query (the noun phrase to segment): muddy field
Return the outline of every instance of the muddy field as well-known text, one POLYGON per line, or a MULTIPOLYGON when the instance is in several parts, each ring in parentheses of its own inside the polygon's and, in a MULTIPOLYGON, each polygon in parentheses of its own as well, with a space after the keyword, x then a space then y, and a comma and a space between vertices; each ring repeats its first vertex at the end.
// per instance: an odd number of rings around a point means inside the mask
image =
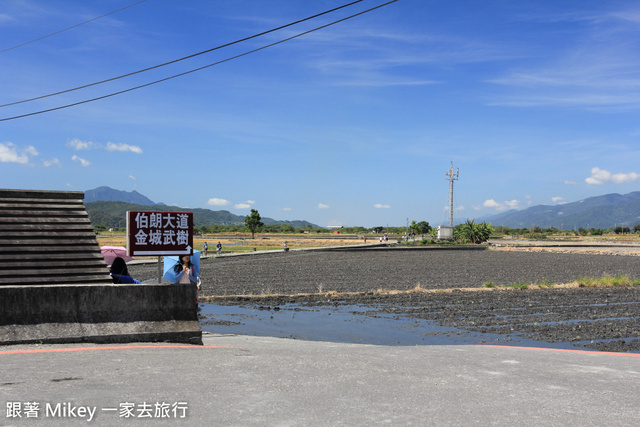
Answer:
MULTIPOLYGON (((640 278, 640 257, 608 254, 520 251, 416 249, 389 249, 279 253, 232 257, 209 258, 202 261, 203 297, 228 296, 214 299, 216 304, 260 306, 274 308, 295 302, 313 306, 346 304, 367 306, 366 316, 388 313, 403 317, 429 320, 443 326, 450 326, 474 332, 503 334, 548 342, 568 342, 586 348, 607 351, 640 351, 640 287, 513 289, 506 290, 484 288, 485 282, 492 281, 496 285, 512 285, 516 283, 569 283, 578 278, 626 275, 634 279, 640 278), (380 290, 410 290, 417 287, 429 291, 393 294, 380 290), (473 292, 464 288, 480 288, 473 292), (301 293, 313 295, 294 296, 301 293)), ((142 280, 154 277, 156 273, 155 265, 130 265, 131 274, 142 280)))

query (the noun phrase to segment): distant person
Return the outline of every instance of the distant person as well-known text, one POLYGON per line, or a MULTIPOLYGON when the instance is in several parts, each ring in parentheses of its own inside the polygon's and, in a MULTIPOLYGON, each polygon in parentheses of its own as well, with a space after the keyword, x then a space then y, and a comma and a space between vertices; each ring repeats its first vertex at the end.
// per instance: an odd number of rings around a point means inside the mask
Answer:
POLYGON ((110 274, 112 278, 114 284, 141 284, 141 282, 131 277, 128 271, 127 265, 123 258, 117 256, 112 263, 110 270, 110 274))
POLYGON ((216 246, 216 251, 217 255, 220 255, 221 254, 222 246, 220 242, 218 242, 216 246))
POLYGON ((208 255, 207 254, 208 248, 208 243, 206 242, 204 242, 202 251, 204 256, 208 255))

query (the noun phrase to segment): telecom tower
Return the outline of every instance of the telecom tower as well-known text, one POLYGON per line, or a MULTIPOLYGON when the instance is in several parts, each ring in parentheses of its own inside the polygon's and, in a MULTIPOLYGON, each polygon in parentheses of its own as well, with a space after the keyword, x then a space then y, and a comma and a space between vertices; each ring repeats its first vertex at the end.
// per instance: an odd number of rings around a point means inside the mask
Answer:
POLYGON ((449 170, 445 175, 446 178, 449 182, 449 226, 438 226, 437 230, 438 236, 438 240, 446 240, 450 241, 454 240, 453 225, 453 214, 454 210, 453 205, 453 193, 454 181, 458 180, 459 174, 459 168, 454 171, 453 163, 451 160, 451 166, 449 170))
POLYGON ((453 227, 453 215, 454 207, 453 208, 454 201, 453 196, 454 180, 458 180, 459 174, 459 168, 457 168, 454 175, 453 163, 451 160, 451 166, 448 172, 445 174, 446 178, 449 182, 449 227, 453 227))

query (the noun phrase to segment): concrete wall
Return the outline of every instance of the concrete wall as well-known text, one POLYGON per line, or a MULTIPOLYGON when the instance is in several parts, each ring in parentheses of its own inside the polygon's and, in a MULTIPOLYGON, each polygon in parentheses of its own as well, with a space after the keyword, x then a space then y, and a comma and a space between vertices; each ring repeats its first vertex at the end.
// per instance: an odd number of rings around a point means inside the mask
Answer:
POLYGON ((195 286, 147 285, 113 285, 109 273, 83 202, 84 193, 55 191, 0 189, 0 297, 0 344, 9 344, 43 342, 110 342, 165 341, 202 344, 201 331, 198 321, 195 286))
POLYGON ((59 285, 36 286, 22 285, 0 287, 0 344, 75 342, 107 343, 112 342, 165 341, 198 344, 202 343, 202 333, 198 322, 195 286, 138 284, 134 285, 59 285))

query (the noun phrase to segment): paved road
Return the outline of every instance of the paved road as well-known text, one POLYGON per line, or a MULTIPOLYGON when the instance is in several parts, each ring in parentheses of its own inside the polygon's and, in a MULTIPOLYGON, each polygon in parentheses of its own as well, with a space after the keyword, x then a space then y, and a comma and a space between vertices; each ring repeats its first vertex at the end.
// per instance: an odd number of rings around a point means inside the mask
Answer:
POLYGON ((573 426, 596 425, 636 425, 640 417, 640 355, 544 350, 528 348, 465 346, 431 346, 395 347, 302 341, 277 338, 204 334, 205 346, 137 345, 57 345, 0 347, 0 425, 85 425, 91 416, 91 425, 229 425, 312 425, 316 426, 389 424, 396 425, 554 425, 573 426))

